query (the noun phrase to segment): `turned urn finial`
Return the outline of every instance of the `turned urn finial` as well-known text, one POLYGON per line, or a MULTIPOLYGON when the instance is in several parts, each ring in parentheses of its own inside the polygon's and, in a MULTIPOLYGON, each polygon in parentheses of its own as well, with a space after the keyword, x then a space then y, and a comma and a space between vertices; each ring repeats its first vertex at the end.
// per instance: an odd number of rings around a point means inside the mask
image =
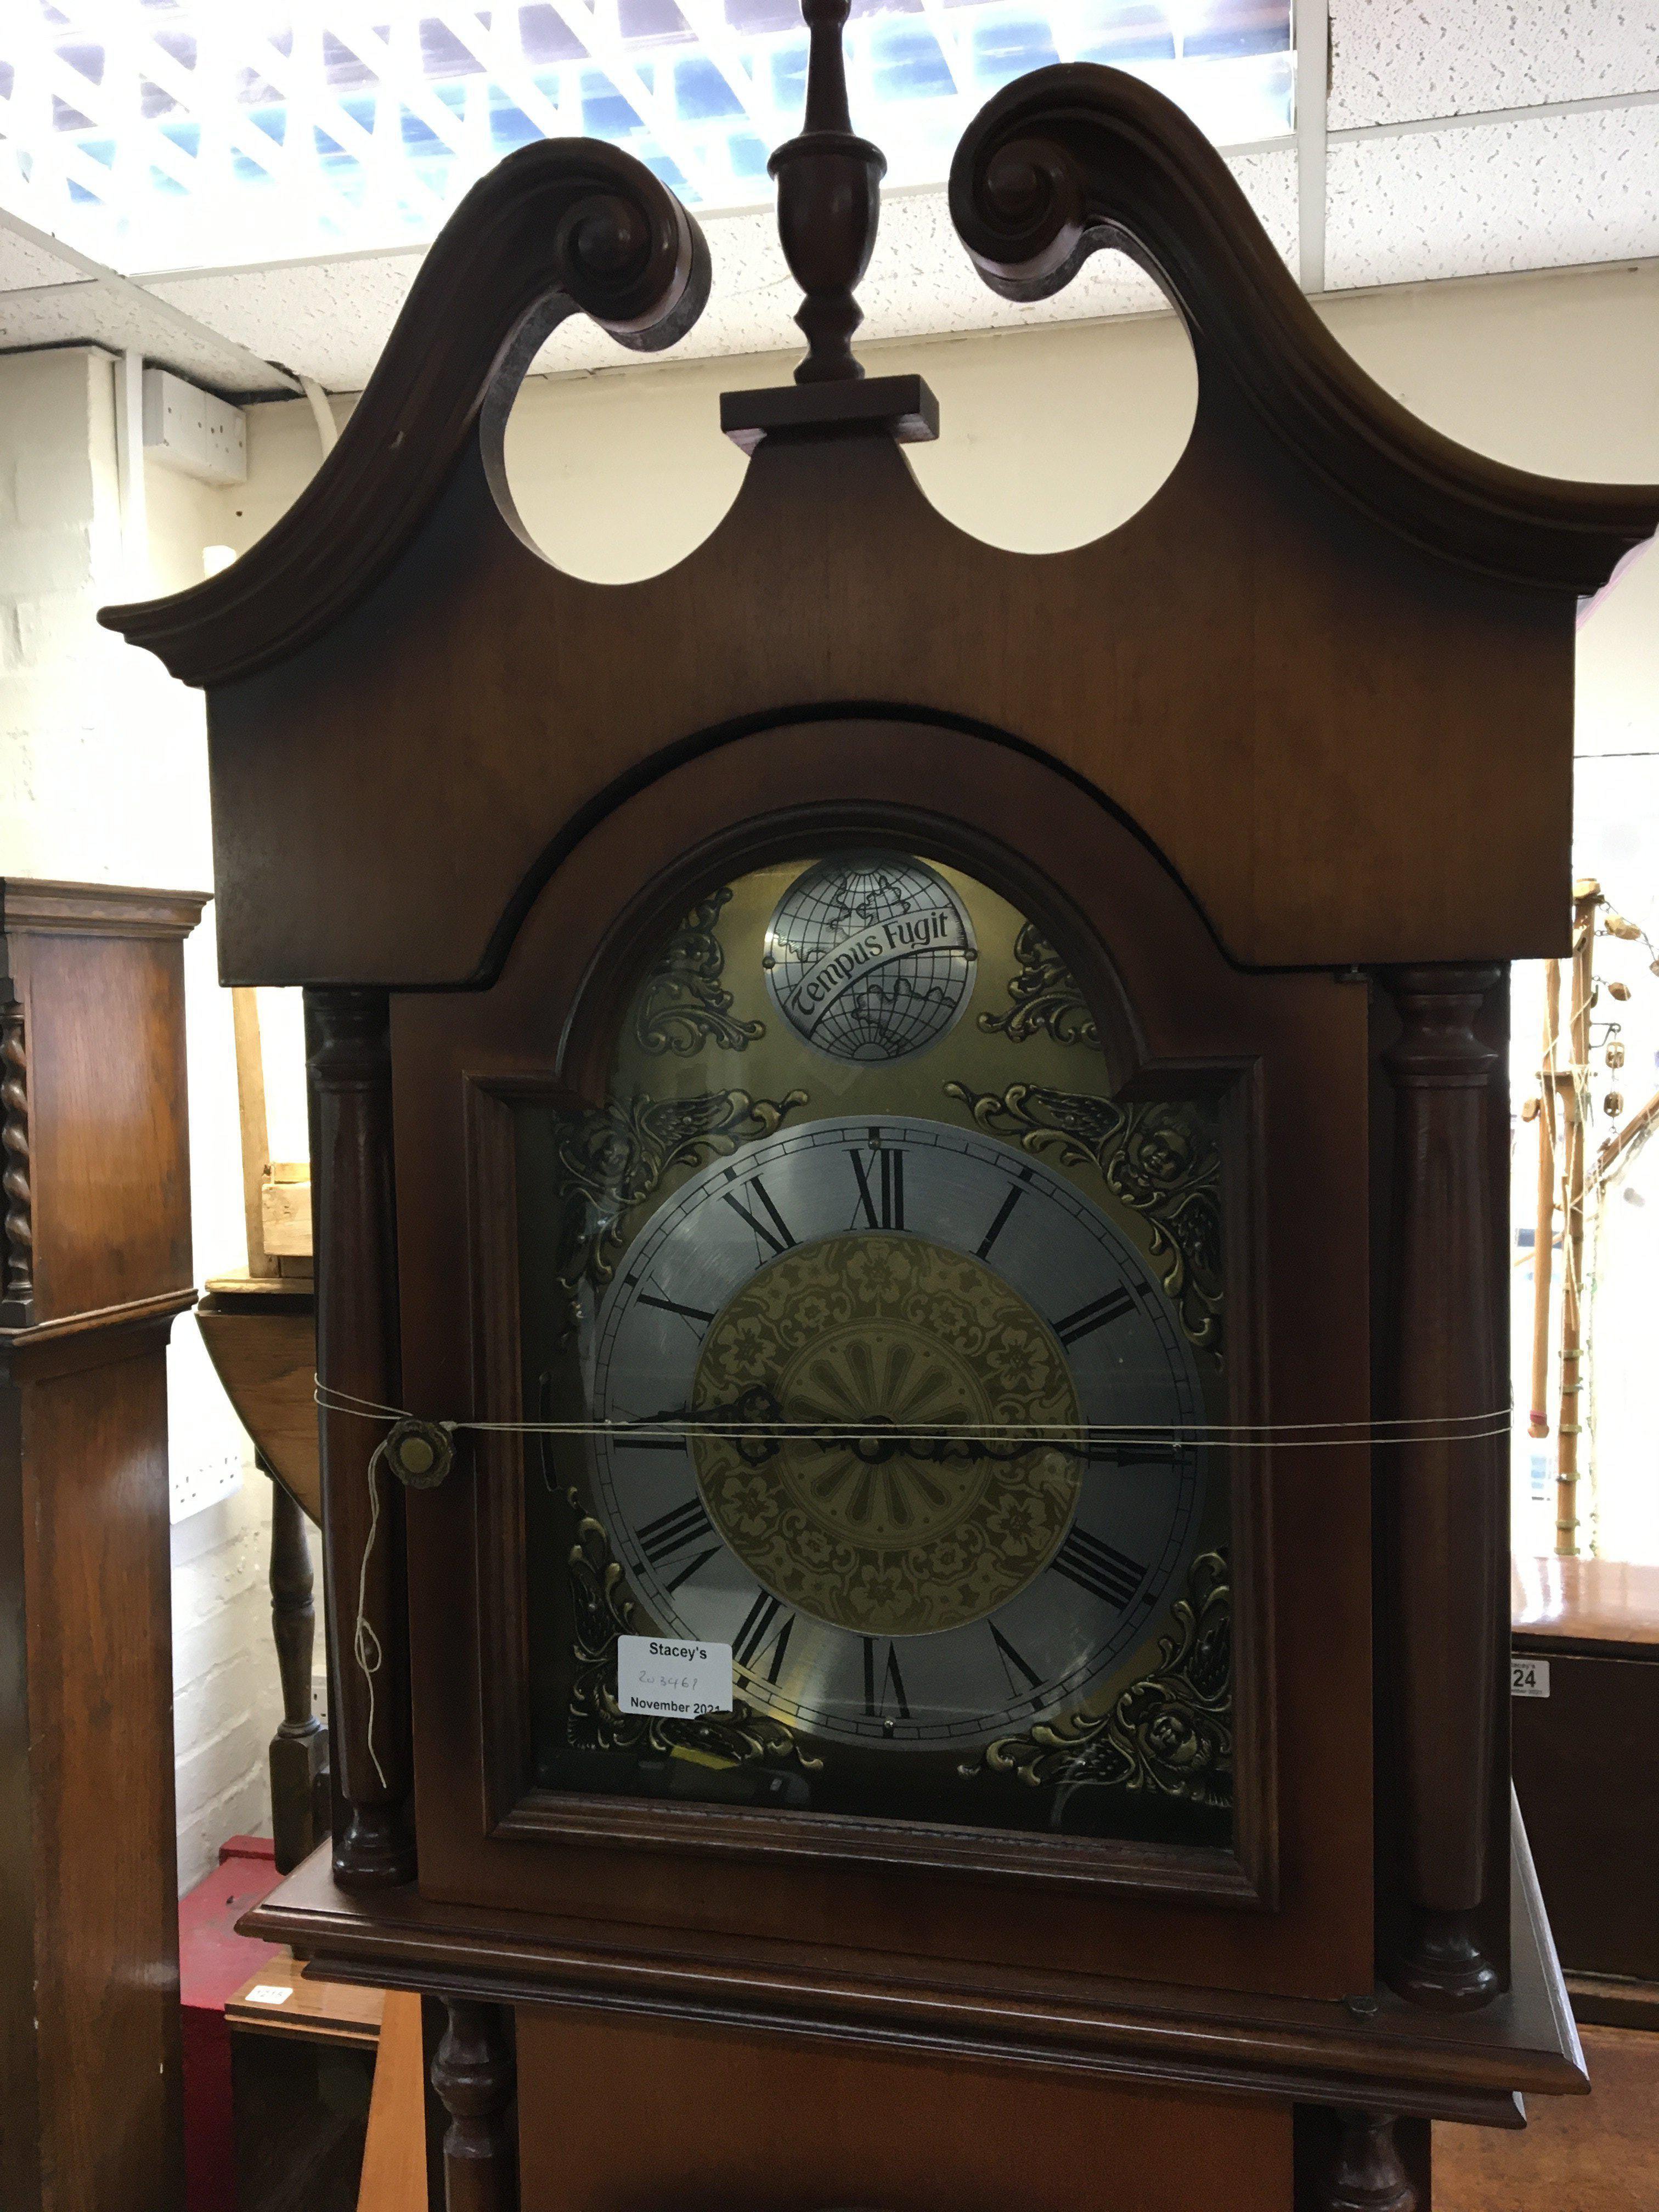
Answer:
POLYGON ((806 296, 794 319, 809 342, 809 352, 794 371, 797 384, 860 380, 865 372, 851 352, 851 340, 863 317, 853 293, 868 264, 877 231, 880 181, 887 165, 879 148, 852 132, 841 37, 851 0, 802 0, 802 13, 811 38, 802 132, 772 153, 768 168, 778 183, 778 226, 787 264, 806 296))

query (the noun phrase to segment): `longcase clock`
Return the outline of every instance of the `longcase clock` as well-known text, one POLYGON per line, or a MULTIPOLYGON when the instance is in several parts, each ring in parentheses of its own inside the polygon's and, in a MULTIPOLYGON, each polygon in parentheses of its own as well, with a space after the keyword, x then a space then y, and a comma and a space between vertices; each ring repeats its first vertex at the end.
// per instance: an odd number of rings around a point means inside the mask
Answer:
POLYGON ((702 308, 708 264, 695 222, 633 161, 583 141, 531 147, 477 185, 438 241, 339 447, 289 514, 223 576, 107 620, 210 694, 220 953, 227 981, 306 987, 312 1089, 336 1834, 256 1915, 321 1974, 421 1990, 431 2000, 452 2205, 799 2208, 1428 2208, 1430 2119, 1516 2125, 1519 2094, 1582 2090, 1583 2070, 1509 1793, 1505 1704, 1505 961, 1561 949, 1575 605, 1659 520, 1659 492, 1543 483, 1454 448, 1390 403, 1323 332, 1212 150, 1157 94, 1091 66, 1042 70, 994 99, 957 150, 951 213, 986 281, 1016 300, 1054 292, 1108 243, 1154 270, 1193 337, 1200 396, 1188 451, 1152 501, 1101 541, 1037 561, 975 543, 927 506, 901 450, 939 425, 919 376, 865 377, 851 349, 882 162, 847 116, 836 0, 815 0, 806 127, 773 159, 809 351, 789 388, 726 395, 722 426, 751 456, 739 500, 708 542, 661 577, 599 589, 550 568, 515 525, 500 458, 514 384, 555 319, 581 308, 631 346, 672 344, 702 308))

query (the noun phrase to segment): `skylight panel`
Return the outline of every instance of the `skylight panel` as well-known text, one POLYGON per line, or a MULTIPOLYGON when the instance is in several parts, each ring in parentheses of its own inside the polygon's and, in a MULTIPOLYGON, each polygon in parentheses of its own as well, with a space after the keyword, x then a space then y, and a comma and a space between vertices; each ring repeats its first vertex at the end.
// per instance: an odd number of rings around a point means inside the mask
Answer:
MULTIPOLYGON (((0 14, 0 204, 107 264, 133 273, 218 267, 427 243, 470 185, 507 153, 544 137, 589 134, 632 152, 696 208, 717 210, 770 203, 766 152, 800 127, 807 41, 794 0, 532 0, 532 4, 473 6, 447 0, 13 0, 0 14)), ((956 141, 979 106, 1012 78, 1058 60, 1102 62, 1137 74, 1176 100, 1219 145, 1280 138, 1291 128, 1295 70, 1288 0, 857 0, 846 40, 854 122, 887 151, 889 187, 942 184, 956 141)))

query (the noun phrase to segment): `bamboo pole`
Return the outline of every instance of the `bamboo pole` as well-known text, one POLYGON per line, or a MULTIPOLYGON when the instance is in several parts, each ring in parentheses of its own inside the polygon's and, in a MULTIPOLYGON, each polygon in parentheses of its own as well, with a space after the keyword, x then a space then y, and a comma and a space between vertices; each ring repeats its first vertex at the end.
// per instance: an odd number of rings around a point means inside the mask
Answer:
POLYGON ((1560 1000, 1560 962, 1553 958, 1546 963, 1546 1001, 1537 1115, 1539 1157, 1534 1259, 1534 1306, 1531 1385, 1528 1429, 1532 1438, 1542 1438, 1549 1433, 1549 1420, 1547 1405, 1557 1164, 1557 1063, 1560 1000))
POLYGON ((1567 1019, 1572 1064, 1559 1090, 1562 1109, 1564 1278, 1563 1281, 1557 1498, 1557 1553, 1561 1556, 1577 1555, 1581 1392, 1586 1131, 1580 1091, 1589 1075, 1590 1005, 1594 987, 1595 913, 1602 897, 1598 884, 1587 880, 1575 884, 1571 992, 1567 1019))

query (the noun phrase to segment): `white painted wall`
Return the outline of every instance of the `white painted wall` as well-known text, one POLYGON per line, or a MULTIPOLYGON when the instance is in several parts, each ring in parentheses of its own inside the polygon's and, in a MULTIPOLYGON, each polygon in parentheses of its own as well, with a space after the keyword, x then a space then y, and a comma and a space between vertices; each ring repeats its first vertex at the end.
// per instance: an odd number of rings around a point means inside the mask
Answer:
MULTIPOLYGON (((115 461, 112 362, 93 349, 0 357, 0 871, 189 887, 210 880, 201 701, 95 627, 93 611, 108 599, 195 581, 210 544, 243 550, 287 508, 321 459, 316 425, 303 401, 251 410, 248 484, 217 492, 152 467, 146 471, 150 581, 124 574, 115 461)), ((1171 318, 1145 317, 869 349, 871 368, 920 367, 940 395, 944 437, 910 455, 924 489, 952 520, 995 542, 1034 553, 1080 542, 1124 520, 1160 483, 1186 437, 1194 396, 1190 349, 1171 318)), ((1561 474, 1659 481, 1659 264, 1334 298, 1321 305, 1337 334, 1390 390, 1451 435, 1516 464, 1561 474)), ((226 1833, 265 1825, 264 1747, 279 1711, 264 1579, 267 1499, 187 1322, 173 1353, 174 1606, 181 1880, 196 1880, 226 1833)), ((545 550, 578 573, 614 580, 665 568, 707 535, 734 498, 744 464, 717 429, 718 392, 784 379, 787 359, 643 365, 620 356, 616 371, 531 384, 509 427, 509 471, 526 521, 545 550)), ((1659 939, 1659 556, 1625 576, 1583 629, 1579 687, 1579 861, 1659 939)), ((198 1279, 243 1263, 240 1163, 228 1006, 214 975, 211 910, 186 951, 198 1279)), ((1638 1391, 1650 1362, 1613 1329, 1602 1358, 1626 1377, 1618 1449, 1632 1457, 1626 1488, 1659 1499, 1658 1428, 1638 1391)), ((294 1156, 304 1123, 298 1045, 269 1073, 274 1145, 294 1156)), ((1653 1049, 1632 1003, 1626 1091, 1639 1100, 1653 1049)), ((1627 1511, 1608 1521, 1635 1556, 1659 1557, 1659 1529, 1627 1511)), ((1625 1235, 1619 1280, 1651 1288, 1654 1260, 1625 1235)), ((1659 1171, 1649 1171, 1654 1205, 1620 1218, 1659 1226, 1659 1171)), ((1530 1216, 1529 1174, 1522 1170, 1518 1219, 1530 1216)), ((1524 1528, 1528 1467, 1516 1460, 1524 1528)))

